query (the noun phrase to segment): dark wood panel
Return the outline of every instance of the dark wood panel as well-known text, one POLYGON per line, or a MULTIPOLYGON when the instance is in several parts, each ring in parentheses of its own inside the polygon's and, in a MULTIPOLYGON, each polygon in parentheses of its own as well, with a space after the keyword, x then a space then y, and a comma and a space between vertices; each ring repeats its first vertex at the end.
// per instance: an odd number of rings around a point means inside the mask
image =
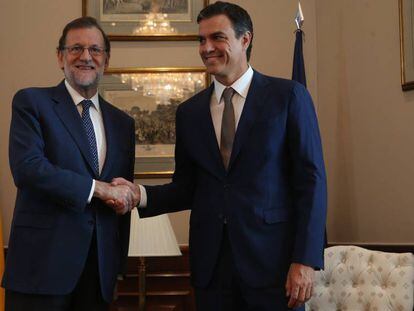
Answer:
MULTIPOLYGON (((145 259, 147 269, 146 270, 147 275, 146 280, 146 311, 195 311, 194 296, 190 281, 188 246, 181 246, 182 256, 170 257, 149 257, 145 259)), ((121 280, 118 281, 117 288, 117 299, 112 305, 111 311, 122 311, 137 310, 139 302, 139 277, 138 273, 139 267, 139 257, 130 257, 128 260, 126 273, 121 280)))
MULTIPOLYGON (((189 271, 188 267, 189 257, 188 245, 184 245, 179 247, 183 254, 182 256, 172 257, 148 257, 149 262, 151 262, 150 267, 153 271, 189 271)), ((383 243, 355 243, 349 242, 343 243, 329 242, 328 247, 332 246, 343 245, 353 245, 373 250, 388 252, 396 252, 400 253, 409 252, 414 253, 414 244, 400 244, 396 243, 391 244, 383 243)), ((128 257, 128 265, 127 271, 134 271, 138 264, 138 257, 128 257)), ((5 247, 4 252, 5 258, 7 255, 7 247, 5 247)))

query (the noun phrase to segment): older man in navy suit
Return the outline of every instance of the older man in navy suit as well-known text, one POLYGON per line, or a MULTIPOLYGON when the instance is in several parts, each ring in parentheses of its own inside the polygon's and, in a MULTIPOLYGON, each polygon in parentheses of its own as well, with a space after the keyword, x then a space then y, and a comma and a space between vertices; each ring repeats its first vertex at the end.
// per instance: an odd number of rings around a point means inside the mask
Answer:
POLYGON ((9 153, 11 170, 18 189, 10 236, 7 260, 2 284, 6 289, 6 311, 85 310, 108 310, 109 303, 112 299, 116 278, 126 258, 129 238, 129 209, 135 205, 133 193, 127 186, 111 186, 108 182, 118 175, 132 182, 135 144, 133 119, 107 102, 97 94, 98 83, 108 65, 110 50, 109 40, 95 20, 88 16, 71 21, 64 29, 58 45, 58 61, 66 78, 56 87, 23 89, 16 94, 13 100, 9 153))
MULTIPOLYGON (((216 78, 211 86, 179 106, 176 116, 176 167, 172 183, 166 185, 135 188, 137 194, 141 193, 140 216, 150 216, 183 209, 191 209, 190 228, 190 254, 192 281, 195 288, 197 309, 203 311, 259 310, 278 311, 294 308, 303 309, 303 303, 311 297, 314 271, 323 267, 323 255, 326 212, 326 181, 319 130, 311 97, 303 86, 293 81, 270 77, 253 70, 248 63, 252 45, 253 27, 249 14, 238 5, 218 1, 204 8, 198 16, 200 45, 199 52, 208 72, 216 78)), ((128 184, 118 178, 114 184, 128 184)))

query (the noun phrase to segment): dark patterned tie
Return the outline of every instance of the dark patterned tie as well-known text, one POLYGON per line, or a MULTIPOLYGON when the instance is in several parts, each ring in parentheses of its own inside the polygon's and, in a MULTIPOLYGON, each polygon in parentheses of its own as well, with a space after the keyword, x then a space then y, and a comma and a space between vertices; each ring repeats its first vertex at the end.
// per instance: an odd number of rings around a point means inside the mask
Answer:
POLYGON ((89 109, 92 105, 92 101, 90 100, 83 100, 81 103, 83 108, 82 113, 82 117, 81 115, 83 125, 85 129, 87 136, 91 153, 93 162, 94 169, 97 175, 99 175, 99 165, 98 158, 97 145, 96 138, 92 121, 90 117, 90 114, 89 109))
POLYGON ((233 88, 226 88, 223 93, 224 105, 223 117, 222 120, 221 133, 220 150, 224 166, 227 171, 229 163, 232 150, 235 133, 235 119, 234 110, 232 102, 232 98, 235 92, 233 88))

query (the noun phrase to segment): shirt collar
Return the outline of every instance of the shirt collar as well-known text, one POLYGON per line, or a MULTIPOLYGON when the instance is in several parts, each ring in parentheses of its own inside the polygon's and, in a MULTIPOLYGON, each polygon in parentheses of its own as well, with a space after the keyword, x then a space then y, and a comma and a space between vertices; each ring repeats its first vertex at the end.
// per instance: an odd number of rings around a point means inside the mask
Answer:
MULTIPOLYGON (((76 106, 80 104, 85 98, 81 95, 70 85, 66 79, 65 80, 65 85, 72 99, 76 106)), ((99 96, 97 91, 96 94, 89 99, 92 101, 93 105, 98 112, 100 112, 99 100, 99 96)))
MULTIPOLYGON (((249 64, 249 66, 245 73, 229 87, 232 87, 241 97, 246 98, 248 93, 249 88, 253 77, 254 72, 251 66, 249 64)), ((220 103, 220 100, 224 89, 228 87, 222 84, 215 79, 214 80, 214 90, 217 101, 217 103, 220 103)))

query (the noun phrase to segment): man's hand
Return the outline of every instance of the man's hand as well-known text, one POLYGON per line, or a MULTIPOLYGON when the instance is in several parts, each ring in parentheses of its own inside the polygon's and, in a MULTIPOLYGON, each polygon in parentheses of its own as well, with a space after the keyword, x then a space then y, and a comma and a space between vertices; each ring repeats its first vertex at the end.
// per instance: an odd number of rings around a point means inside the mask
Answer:
POLYGON ((296 308, 300 306, 310 299, 312 295, 314 275, 314 269, 311 267, 297 263, 292 263, 289 270, 285 287, 286 289, 286 296, 289 297, 288 308, 296 308))
POLYGON ((141 194, 139 186, 138 186, 131 182, 121 177, 116 177, 118 178, 114 178, 111 183, 112 186, 127 186, 132 192, 133 193, 134 207, 138 205, 141 199, 141 194))
POLYGON ((94 196, 100 199, 106 203, 113 208, 116 213, 122 215, 126 213, 132 209, 136 205, 135 200, 135 195, 128 186, 124 185, 113 186, 113 185, 100 181, 96 181, 95 188, 94 196))

